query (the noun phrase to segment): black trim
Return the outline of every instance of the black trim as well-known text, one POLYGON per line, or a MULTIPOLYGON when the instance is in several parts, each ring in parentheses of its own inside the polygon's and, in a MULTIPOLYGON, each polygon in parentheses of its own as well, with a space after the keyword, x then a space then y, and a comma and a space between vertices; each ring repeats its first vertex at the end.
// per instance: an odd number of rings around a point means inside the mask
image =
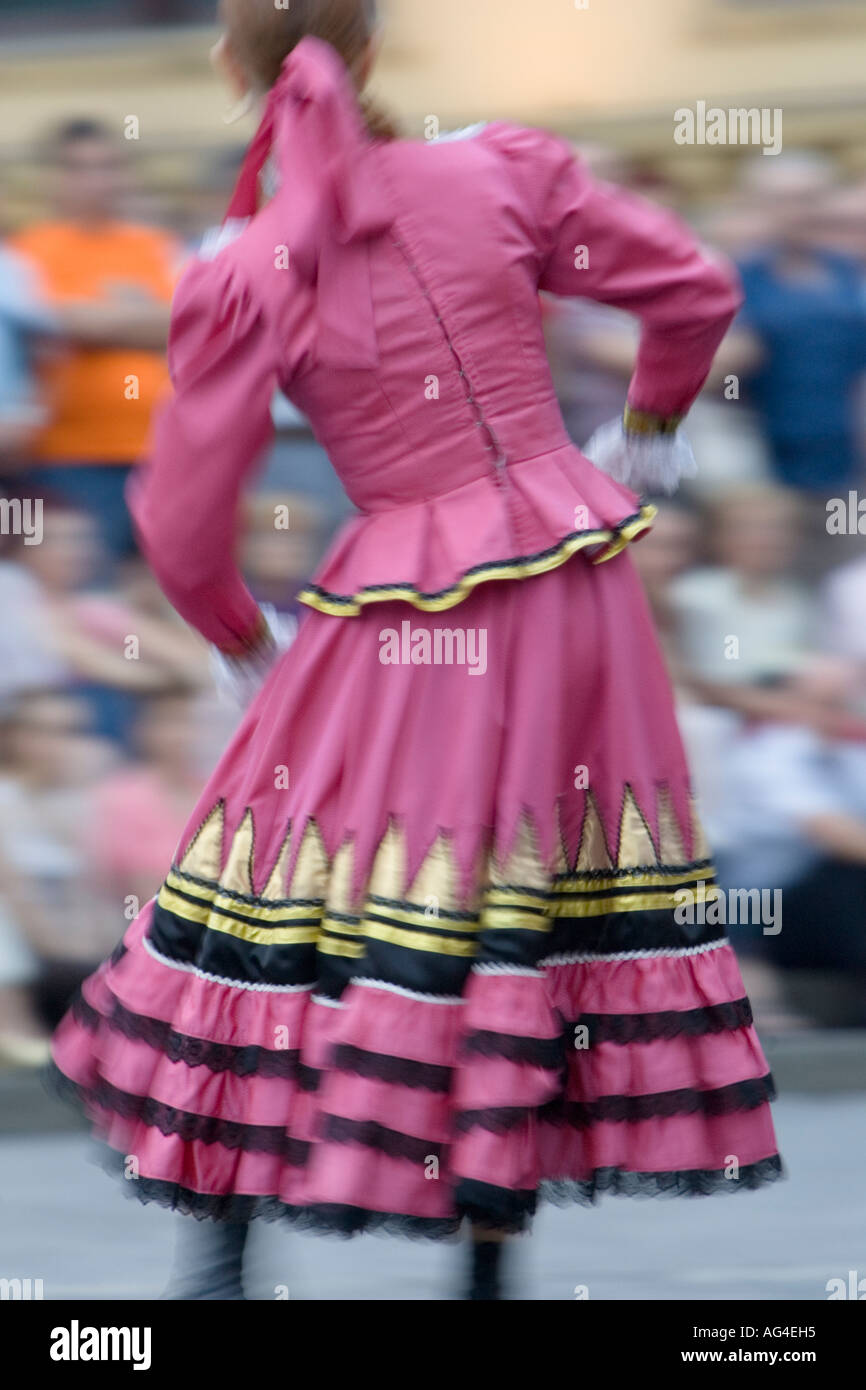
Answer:
POLYGON ((156 902, 146 936, 157 952, 171 962, 192 966, 232 984, 314 985, 317 977, 317 942, 269 944, 251 943, 225 932, 215 931, 202 924, 192 923, 156 902))
POLYGON ((605 957, 629 952, 676 951, 711 945, 726 939, 727 931, 725 923, 680 924, 675 921, 672 908, 659 908, 607 913, 599 916, 580 918, 552 918, 552 930, 544 939, 543 960, 563 954, 590 954, 605 957))
POLYGON ((461 1041, 461 1052, 465 1057, 477 1056, 503 1059, 516 1063, 557 1071, 564 1067, 566 1040, 562 1035, 546 1039, 541 1039, 486 1030, 474 1030, 461 1041))
POLYGON ((70 1007, 75 1019, 90 1032, 103 1024, 133 1041, 140 1041, 167 1057, 170 1061, 183 1063, 192 1068, 203 1066, 215 1073, 229 1072, 239 1077, 257 1076, 294 1080, 304 1091, 315 1091, 319 1085, 320 1072, 300 1062, 300 1049, 272 1050, 255 1045, 241 1046, 220 1043, 178 1032, 168 1022, 132 1012, 115 999, 110 1016, 101 1015, 80 994, 70 1007))
POLYGON ((147 1097, 142 1097, 113 1086, 101 1077, 95 1088, 83 1087, 67 1078, 52 1062, 49 1066, 46 1078, 48 1086, 63 1098, 73 1098, 91 1117, 94 1108, 159 1129, 163 1135, 177 1135, 186 1143, 199 1141, 207 1145, 217 1143, 232 1151, 269 1153, 279 1157, 287 1166, 300 1167, 307 1162, 311 1147, 309 1142, 291 1138, 282 1126, 249 1125, 182 1110, 147 1097))
POLYGON ((479 1127, 495 1134, 505 1134, 518 1127, 532 1114, 541 1122, 583 1129, 602 1122, 629 1123, 655 1118, 669 1118, 677 1115, 698 1114, 714 1117, 755 1109, 774 1100, 776 1093, 772 1077, 769 1073, 762 1077, 743 1080, 720 1088, 705 1090, 687 1088, 635 1096, 610 1095, 593 1101, 570 1101, 561 1096, 540 1107, 492 1107, 460 1112, 456 1119, 457 1131, 464 1134, 479 1127))
POLYGON ((342 1116, 322 1113, 322 1139, 337 1143, 354 1143, 392 1157, 423 1165, 431 1158, 441 1159, 448 1148, 444 1144, 405 1134, 382 1125, 374 1121, 356 1121, 342 1116))
POLYGON ((363 957, 352 961, 352 977, 367 979, 406 989, 418 994, 454 998, 462 996, 469 973, 476 959, 475 955, 454 955, 443 952, 425 950, 365 936, 363 957))
POLYGON ((580 1181, 570 1179, 546 1180, 540 1184, 539 1195, 541 1200, 557 1206, 572 1204, 592 1205, 603 1195, 651 1198, 698 1197, 753 1190, 786 1177, 786 1173, 780 1155, 774 1154, 752 1164, 740 1167, 737 1179, 726 1176, 726 1170, 687 1170, 656 1172, 634 1172, 615 1167, 596 1169, 588 1179, 580 1181))
POLYGON ((590 1047, 607 1041, 620 1045, 672 1039, 681 1036, 696 1037, 748 1027, 754 1022, 749 999, 744 997, 738 1000, 681 1011, 668 1011, 638 1014, 581 1014, 569 1030, 572 1036, 577 1027, 584 1026, 588 1028, 590 1047))
MULTIPOLYGON (((289 1205, 276 1195, 214 1194, 199 1193, 181 1185, 158 1179, 140 1177, 122 1184, 124 1194, 145 1204, 152 1203, 198 1219, 248 1223, 254 1220, 270 1222, 284 1221, 297 1231, 348 1238, 363 1234, 386 1234, 410 1239, 453 1240, 460 1234, 461 1217, 427 1218, 337 1204, 318 1204, 303 1208, 289 1205)), ((105 1171, 116 1176, 124 1176, 124 1156, 100 1144, 100 1157, 105 1171)))
POLYGON ((335 1070, 389 1083, 402 1085, 412 1089, 422 1089, 441 1094, 447 1094, 451 1088, 453 1072, 451 1067, 421 1062, 397 1056, 377 1053, 346 1044, 335 1047, 333 1058, 333 1066, 335 1070))
MULTIPOLYGON (((455 1200, 459 1214, 445 1218, 425 1218, 339 1205, 290 1206, 275 1195, 205 1194, 168 1181, 141 1177, 122 1183, 124 1194, 145 1203, 154 1203, 197 1218, 237 1222, 285 1220, 298 1230, 349 1237, 369 1231, 411 1238, 455 1239, 465 1218, 494 1230, 524 1230, 534 1208, 536 1195, 530 1191, 502 1189, 475 1180, 456 1179, 455 1200)), ((725 1170, 690 1170, 656 1173, 636 1173, 614 1168, 597 1169, 584 1180, 560 1179, 541 1182, 538 1199, 562 1206, 572 1202, 591 1205, 604 1193, 645 1197, 700 1196, 755 1189, 785 1176, 781 1160, 777 1153, 741 1169, 736 1180, 725 1177, 725 1170)), ((79 1108, 87 1093, 70 1081, 53 1062, 43 1073, 52 1092, 79 1108)), ((99 1141, 99 1150, 106 1170, 126 1177, 126 1156, 99 1141)))

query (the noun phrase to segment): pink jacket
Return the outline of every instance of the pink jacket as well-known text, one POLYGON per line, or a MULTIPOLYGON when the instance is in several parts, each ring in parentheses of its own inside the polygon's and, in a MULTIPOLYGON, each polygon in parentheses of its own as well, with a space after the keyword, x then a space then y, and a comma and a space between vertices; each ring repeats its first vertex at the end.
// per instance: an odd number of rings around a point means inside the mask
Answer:
POLYGON ((564 141, 542 132, 495 123, 461 140, 370 142, 345 69, 329 46, 308 38, 288 58, 246 165, 229 215, 250 217, 240 235, 211 260, 193 262, 177 289, 169 350, 175 397, 158 420, 150 465, 134 480, 130 498, 145 553, 175 608, 210 640, 226 650, 240 649, 257 627, 258 611, 235 563, 238 493, 271 439, 270 405, 277 384, 308 417, 360 514, 346 525, 302 600, 328 613, 352 615, 368 603, 399 597, 427 610, 447 609, 486 578, 522 578, 553 566, 584 546, 603 559, 649 523, 634 495, 596 470, 568 440, 554 392, 542 330, 538 292, 587 297, 638 314, 643 330, 629 397, 632 407, 666 417, 685 412, 699 391, 740 299, 733 271, 700 248, 681 221, 625 192, 594 182, 564 141), (255 213, 257 174, 269 150, 280 181, 275 195, 255 213))

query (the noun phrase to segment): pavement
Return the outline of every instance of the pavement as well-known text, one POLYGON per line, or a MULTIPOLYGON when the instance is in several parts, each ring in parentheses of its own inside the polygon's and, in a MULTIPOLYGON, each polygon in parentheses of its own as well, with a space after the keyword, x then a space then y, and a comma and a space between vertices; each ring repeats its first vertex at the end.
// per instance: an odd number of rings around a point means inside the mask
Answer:
MULTIPOLYGON (((774 1112, 789 1179, 757 1192, 737 1192, 714 1199, 644 1200, 609 1198, 593 1210, 542 1208, 532 1239, 515 1242, 513 1297, 520 1300, 574 1301, 576 1288, 584 1287, 590 1300, 826 1300, 829 1279, 866 1278, 866 1185, 863 1180, 863 1157, 866 1152, 866 1108, 860 1093, 788 1093, 785 1087, 774 1112)), ((40 1133, 0 1135, 0 1277, 42 1279, 45 1300, 150 1300, 158 1298, 166 1280, 175 1229, 183 1218, 133 1201, 88 1158, 90 1144, 82 1133, 44 1130, 40 1133)), ((257 1300, 417 1301, 456 1298, 462 1251, 454 1246, 366 1236, 350 1242, 297 1235, 285 1228, 255 1224, 247 1292, 257 1300)))

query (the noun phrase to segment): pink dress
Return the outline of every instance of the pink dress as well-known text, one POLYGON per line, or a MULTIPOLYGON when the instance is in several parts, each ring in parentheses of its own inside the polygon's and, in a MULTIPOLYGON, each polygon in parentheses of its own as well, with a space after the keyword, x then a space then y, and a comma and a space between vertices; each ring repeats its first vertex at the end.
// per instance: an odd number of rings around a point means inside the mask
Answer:
POLYGON ((205 1217, 283 1216, 343 1234, 377 1227, 440 1236, 467 1217, 519 1230, 542 1195, 590 1201, 602 1192, 698 1194, 751 1188, 781 1172, 768 1105, 773 1090, 733 952, 709 909, 681 924, 678 892, 712 896, 713 869, 695 810, 662 659, 626 545, 651 523, 652 511, 590 464, 566 437, 545 354, 538 291, 585 296, 637 313, 644 327, 629 401, 639 410, 672 417, 692 403, 739 300, 734 280, 670 215, 592 181, 560 139, 498 123, 463 141, 370 143, 342 65, 326 45, 306 39, 286 61, 231 211, 252 213, 257 172, 268 149, 282 181, 275 195, 212 261, 192 264, 177 293, 170 356, 177 397, 159 422, 152 463, 132 501, 151 565, 180 613, 223 649, 244 649, 259 616, 233 559, 238 492, 269 438, 269 406, 276 381, 309 417, 358 509, 302 597, 310 610, 204 791, 162 887, 57 1032, 54 1057, 112 1150, 136 1157, 137 1194, 205 1217))

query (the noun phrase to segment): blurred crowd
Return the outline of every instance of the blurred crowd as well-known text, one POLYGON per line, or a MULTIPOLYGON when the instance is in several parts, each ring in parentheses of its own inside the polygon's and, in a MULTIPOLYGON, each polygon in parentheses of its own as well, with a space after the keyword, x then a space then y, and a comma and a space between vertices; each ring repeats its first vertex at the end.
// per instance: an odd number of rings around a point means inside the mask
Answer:
MULTIPOLYGON (((123 499, 126 482, 145 449, 153 408, 167 388, 165 349, 172 287, 180 268, 220 219, 239 160, 234 150, 204 164, 182 214, 166 216, 115 135, 92 120, 73 120, 54 133, 42 153, 50 199, 34 223, 8 228, 0 255, 0 1062, 40 1062, 49 1032, 81 978, 112 950, 127 924, 158 888, 198 793, 238 718, 213 693, 208 651, 168 607, 138 555, 123 499)), ((866 514, 859 532, 866 431, 866 187, 845 183, 829 156, 794 152, 741 164, 736 184, 712 204, 679 209, 740 266, 746 302, 688 427, 702 473, 661 510, 656 530, 634 550, 666 649, 705 819, 726 886, 784 890, 783 930, 769 936, 759 922, 731 927, 764 1028, 866 1023, 866 514)), ((274 402, 275 443, 246 509, 243 562, 255 595, 287 614, 334 528, 350 509, 327 461, 292 406, 274 402)), ((543 306, 550 355, 567 425, 579 446, 623 408, 635 348, 637 326, 615 311, 586 301, 548 301, 543 306)), ((677 204, 679 192, 597 149, 584 152, 601 174, 677 204)))

